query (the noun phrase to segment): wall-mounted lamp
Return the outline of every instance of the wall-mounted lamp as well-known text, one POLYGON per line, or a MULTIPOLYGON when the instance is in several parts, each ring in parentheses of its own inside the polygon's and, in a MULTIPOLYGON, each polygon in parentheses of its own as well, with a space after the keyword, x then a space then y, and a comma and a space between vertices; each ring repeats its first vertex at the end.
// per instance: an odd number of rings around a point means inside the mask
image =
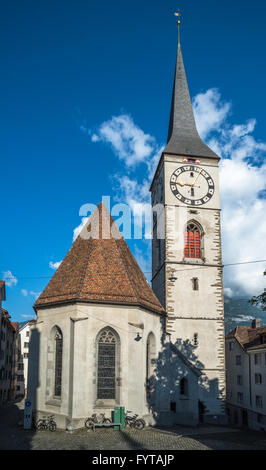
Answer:
POLYGON ((135 339, 136 341, 140 341, 142 338, 138 332, 137 335, 135 339))

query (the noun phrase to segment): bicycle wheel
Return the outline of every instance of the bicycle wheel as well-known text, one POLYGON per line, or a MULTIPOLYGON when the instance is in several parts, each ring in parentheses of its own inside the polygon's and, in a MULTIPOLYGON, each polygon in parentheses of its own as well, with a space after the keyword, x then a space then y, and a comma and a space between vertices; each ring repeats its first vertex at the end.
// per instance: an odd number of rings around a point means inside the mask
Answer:
POLYGON ((134 428, 140 430, 142 430, 145 426, 145 421, 141 419, 137 419, 134 423, 134 428))
POLYGON ((92 418, 88 418, 85 422, 85 426, 87 429, 91 429, 94 423, 93 419, 92 418))
POLYGON ((111 422, 112 421, 108 418, 106 418, 103 420, 103 424, 110 424, 111 422))
POLYGON ((52 432, 56 431, 56 423, 55 422, 51 422, 49 425, 49 430, 52 432))
POLYGON ((45 430, 47 426, 46 425, 43 421, 44 420, 39 420, 36 425, 36 429, 39 430, 45 430))

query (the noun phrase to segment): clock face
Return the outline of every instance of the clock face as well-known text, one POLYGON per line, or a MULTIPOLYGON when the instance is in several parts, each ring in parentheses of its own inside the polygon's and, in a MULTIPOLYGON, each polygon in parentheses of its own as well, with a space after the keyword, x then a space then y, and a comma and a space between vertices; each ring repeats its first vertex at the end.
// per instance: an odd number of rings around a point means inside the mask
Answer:
POLYGON ((191 165, 186 165, 179 168, 172 173, 170 180, 170 186, 173 193, 177 199, 184 203, 188 205, 195 206, 200 206, 206 203, 210 200, 214 193, 215 188, 213 179, 204 169, 197 166, 191 165))

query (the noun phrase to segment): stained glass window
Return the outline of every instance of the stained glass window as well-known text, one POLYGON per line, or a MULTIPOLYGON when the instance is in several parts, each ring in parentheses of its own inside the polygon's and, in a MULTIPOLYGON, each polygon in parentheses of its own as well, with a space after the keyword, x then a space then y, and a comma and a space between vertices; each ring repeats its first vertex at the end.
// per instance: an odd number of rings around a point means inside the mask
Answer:
POLYGON ((61 389, 62 369, 62 347, 63 343, 61 334, 58 330, 55 335, 55 387, 54 392, 55 396, 61 396, 61 389))
POLYGON ((201 240, 199 227, 194 223, 189 223, 187 227, 187 229, 185 233, 185 257, 188 258, 200 258, 201 256, 201 240))
POLYGON ((115 365, 116 361, 116 345, 117 343, 116 338, 113 332, 110 328, 105 328, 102 332, 99 338, 98 343, 98 380, 97 395, 98 399, 115 399, 116 395, 115 378, 116 380, 116 369, 115 365))

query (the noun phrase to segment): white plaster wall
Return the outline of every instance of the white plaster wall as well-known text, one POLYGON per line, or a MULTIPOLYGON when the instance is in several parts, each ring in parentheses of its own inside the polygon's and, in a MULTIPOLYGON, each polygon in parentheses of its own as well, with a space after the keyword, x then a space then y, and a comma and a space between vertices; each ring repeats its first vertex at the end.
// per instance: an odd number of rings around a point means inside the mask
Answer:
POLYGON ((255 352, 260 352, 258 351, 253 351, 245 352, 236 339, 226 339, 226 361, 227 377, 226 381, 227 387, 227 402, 228 406, 231 411, 231 422, 235 424, 234 419, 234 413, 238 412, 238 425, 242 426, 242 410, 247 410, 248 418, 248 428, 256 430, 266 430, 266 385, 265 368, 266 362, 265 353, 262 349, 261 365, 255 364, 254 357, 255 352), (256 395, 262 396, 263 404, 262 408, 256 407, 256 395), (261 373, 262 377, 262 384, 255 384, 255 373, 261 373), (243 393, 243 403, 240 404, 237 400, 237 392, 243 393), (241 386, 237 384, 237 375, 242 375, 243 381, 243 385, 241 386), (241 365, 236 365, 236 355, 241 355, 241 365), (229 344, 230 342, 234 344, 234 349, 229 351, 229 344), (262 415, 262 423, 258 422, 258 414, 262 415))
POLYGON ((243 349, 240 345, 237 340, 233 339, 227 339, 226 342, 226 378, 227 402, 231 404, 245 408, 250 408, 250 395, 249 372, 249 356, 243 349), (243 402, 241 406, 237 401, 237 392, 243 393, 243 402), (243 385, 237 385, 237 375, 242 375, 243 385), (236 358, 237 354, 241 356, 241 365, 236 365, 236 358), (233 350, 229 350, 229 344, 231 341, 233 344, 233 350))
MULTIPOLYGON (((37 323, 34 328, 40 338, 39 344, 30 352, 40 359, 39 361, 37 377, 31 379, 37 383, 36 398, 36 409, 40 412, 54 413, 57 417, 59 427, 64 427, 67 422, 72 420, 76 426, 84 425, 84 419, 94 412, 104 412, 109 416, 115 405, 123 406, 140 415, 144 415, 148 413, 145 388, 146 376, 146 342, 148 334, 152 331, 155 335, 157 352, 160 348, 161 332, 160 316, 136 307, 112 306, 101 304, 81 304, 71 305, 39 310, 37 323), (100 330, 107 326, 112 327, 119 335, 121 344, 120 373, 121 381, 119 402, 101 406, 98 400, 96 403, 96 356, 95 343, 96 337, 100 330), (46 393, 49 388, 47 384, 48 340, 51 330, 56 325, 61 329, 63 336, 62 396, 61 401, 46 393), (144 328, 137 328, 129 323, 142 324, 144 328), (143 338, 139 341, 135 341, 138 331, 143 338), (71 388, 73 383, 73 401, 71 388)), ((30 393, 34 394, 34 382, 30 393)))
POLYGON ((264 415, 264 429, 266 430, 266 372, 266 351, 262 349, 263 350, 249 351, 248 355, 250 358, 251 386, 251 408, 254 412, 252 415, 253 418, 250 423, 250 427, 254 429, 262 429, 263 425, 257 421, 257 417, 256 414, 260 414, 264 415), (260 373, 262 377, 262 384, 255 384, 255 373, 260 373), (256 395, 261 396, 263 405, 262 408, 257 407, 256 402, 256 395), (254 360, 255 353, 261 354, 261 364, 255 364, 255 358, 254 360))
MULTIPOLYGON (((165 229, 166 237, 164 267, 158 276, 156 269, 156 262, 153 263, 153 289, 156 295, 162 297, 163 292, 165 299, 163 303, 168 314, 167 325, 167 332, 171 334, 171 340, 174 344, 179 337, 184 341, 188 340, 193 344, 194 333, 198 334, 198 346, 196 352, 198 360, 202 365, 206 384, 201 389, 200 396, 207 408, 209 415, 224 414, 225 404, 225 354, 223 289, 221 239, 219 180, 217 160, 200 158, 200 163, 189 163, 183 162, 184 157, 164 154, 161 163, 163 170, 159 171, 153 183, 152 190, 152 201, 157 202, 159 192, 157 188, 160 174, 164 174, 163 187, 165 206, 165 229), (178 167, 192 164, 202 167, 208 172, 213 179, 215 186, 215 192, 209 202, 201 206, 189 206, 179 201, 171 191, 170 182, 171 175, 178 167), (190 220, 196 220, 203 228, 203 259, 185 259, 184 254, 184 233, 186 224, 190 220), (192 287, 192 277, 198 278, 199 290, 194 291, 192 287), (176 281, 169 281, 172 276, 176 277, 176 281), (164 292, 161 286, 165 286, 164 292)), ((154 252, 153 257, 155 261, 158 257, 157 246, 154 242, 153 247, 154 252)))

